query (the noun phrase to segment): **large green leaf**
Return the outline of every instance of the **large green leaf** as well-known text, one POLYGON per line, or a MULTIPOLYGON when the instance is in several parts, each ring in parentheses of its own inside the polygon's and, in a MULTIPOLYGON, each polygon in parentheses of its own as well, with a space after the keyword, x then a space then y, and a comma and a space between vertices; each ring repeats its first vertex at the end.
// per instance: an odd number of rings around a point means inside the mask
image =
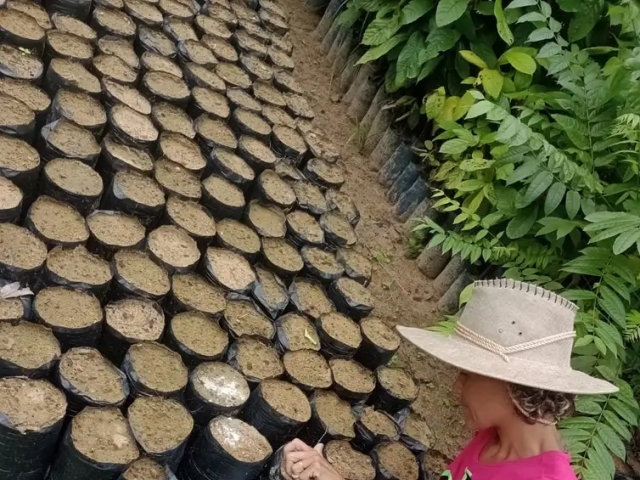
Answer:
POLYGON ((580 207, 580 195, 577 191, 571 190, 567 193, 566 198, 565 207, 569 218, 573 219, 579 211, 580 207))
POLYGON ((604 0, 582 0, 580 7, 576 11, 575 15, 570 22, 568 30, 568 38, 570 42, 575 42, 587 36, 593 29, 599 20, 604 4, 604 0))
POLYGON ((497 29, 498 33, 502 39, 507 45, 511 45, 514 41, 514 36, 510 29, 502 7, 502 0, 495 0, 494 9, 494 15, 496 19, 497 25, 497 29))
POLYGON ((432 73, 433 73, 442 60, 442 57, 436 57, 438 58, 428 60, 423 66, 416 80, 418 82, 419 82, 428 77, 432 73))
POLYGON ((440 149, 440 153, 452 155, 463 153, 469 146, 467 142, 462 139, 456 138, 447 141, 441 145, 440 149))
POLYGON ((554 38, 554 33, 550 29, 546 27, 542 27, 535 30, 530 34, 526 41, 530 43, 538 42, 539 41, 546 40, 554 38))
POLYGON ((429 33, 426 40, 426 48, 422 49, 419 55, 419 63, 421 64, 429 60, 437 58, 440 53, 451 49, 456 45, 461 35, 459 31, 447 27, 443 28, 436 28, 429 33))
POLYGON ((415 31, 409 38, 403 48, 398 57, 396 64, 396 81, 401 84, 407 79, 412 79, 417 77, 420 71, 421 65, 419 62, 419 55, 424 45, 425 37, 421 31, 415 31))
POLYGON ((534 0, 512 0, 506 7, 505 9, 510 9, 521 8, 531 6, 536 6, 538 1, 534 0))
POLYGON ((509 63, 514 68, 518 71, 528 75, 533 75, 536 69, 536 63, 534 59, 528 54, 510 49, 502 55, 509 63))
POLYGON ((368 63, 377 59, 385 55, 395 47, 403 42, 407 39, 407 34, 401 33, 396 35, 384 43, 368 50, 357 62, 357 64, 363 64, 368 63))
POLYGON ((484 89, 487 94, 494 98, 498 98, 502 90, 504 82, 504 78, 501 73, 497 70, 489 69, 484 69, 479 72, 478 78, 482 84, 484 89))
POLYGON ((517 239, 526 235, 532 228, 536 220, 536 214, 534 210, 530 209, 524 209, 519 212, 517 216, 512 219, 507 226, 506 231, 507 237, 511 239, 517 239))
POLYGON ((473 105, 469 110, 466 117, 467 119, 471 119, 485 114, 495 107, 491 101, 483 100, 473 105))
POLYGON ((599 290, 599 295, 598 304, 609 316, 613 320, 619 325, 624 327, 626 324, 626 311, 623 303, 618 296, 608 286, 601 286, 599 290))
POLYGON ((451 24, 461 17, 467 9, 469 0, 439 0, 436 11, 436 26, 442 27, 451 24))
POLYGON ((549 189, 547 193, 544 206, 544 210, 546 215, 550 215, 559 205, 562 201, 566 192, 566 185, 560 182, 556 182, 549 189))
POLYGON ((402 24, 405 25, 413 23, 421 18, 432 9, 435 5, 435 0, 412 0, 402 8, 402 24))
POLYGON ((537 173, 533 178, 531 182, 528 186, 522 199, 516 203, 516 208, 523 208, 529 205, 539 197, 550 187, 554 180, 553 174, 546 170, 544 170, 537 173))
POLYGON ((363 35, 362 42, 364 45, 373 46, 381 45, 391 39, 401 26, 399 19, 399 16, 393 16, 389 18, 375 18, 368 26, 363 35))
POLYGON ((475 53, 469 50, 460 50, 459 54, 468 62, 482 69, 488 68, 487 63, 475 53))

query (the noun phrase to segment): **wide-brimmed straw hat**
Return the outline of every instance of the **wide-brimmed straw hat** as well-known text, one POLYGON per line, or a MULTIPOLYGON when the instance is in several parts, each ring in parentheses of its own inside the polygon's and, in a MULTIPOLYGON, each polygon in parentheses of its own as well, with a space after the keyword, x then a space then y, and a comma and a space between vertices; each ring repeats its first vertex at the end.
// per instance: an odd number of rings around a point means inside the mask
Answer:
POLYGON ((575 333, 573 327, 577 306, 573 303, 556 294, 535 285, 506 279, 475 281, 471 297, 460 315, 453 334, 449 336, 417 328, 397 327, 401 335, 427 353, 462 370, 520 385, 546 390, 577 394, 601 394, 617 392, 618 388, 606 381, 595 378, 571 368, 570 361, 575 333))

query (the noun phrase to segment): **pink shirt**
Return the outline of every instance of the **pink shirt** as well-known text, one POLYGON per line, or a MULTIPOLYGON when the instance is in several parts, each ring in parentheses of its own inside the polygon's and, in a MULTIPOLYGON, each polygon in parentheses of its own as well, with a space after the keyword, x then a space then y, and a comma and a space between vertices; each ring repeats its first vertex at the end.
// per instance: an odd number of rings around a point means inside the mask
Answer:
POLYGON ((560 451, 548 451, 536 456, 520 459, 491 464, 481 463, 479 457, 484 448, 495 437, 495 432, 492 428, 479 432, 451 464, 446 472, 441 476, 441 480, 578 480, 570 464, 570 455, 560 451))

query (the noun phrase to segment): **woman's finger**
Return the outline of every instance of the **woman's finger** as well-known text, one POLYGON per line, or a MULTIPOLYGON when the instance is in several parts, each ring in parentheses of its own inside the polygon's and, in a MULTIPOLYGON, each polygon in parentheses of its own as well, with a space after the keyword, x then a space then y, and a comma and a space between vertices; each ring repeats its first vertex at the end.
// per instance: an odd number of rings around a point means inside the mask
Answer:
POLYGON ((299 475, 297 476, 297 480, 312 480, 321 478, 321 473, 322 469, 319 463, 315 463, 305 470, 299 475))
POLYGON ((305 470, 310 467, 319 460, 317 454, 309 456, 294 463, 291 470, 293 476, 297 476, 301 474, 305 470))
POLYGON ((307 458, 311 458, 317 456, 317 453, 312 449, 306 451, 297 451, 285 454, 284 457, 284 467, 285 471, 289 476, 293 476, 293 465, 307 458))
POLYGON ((288 443, 283 447, 283 453, 286 454, 291 452, 302 451, 308 451, 313 449, 301 440, 296 438, 288 443))

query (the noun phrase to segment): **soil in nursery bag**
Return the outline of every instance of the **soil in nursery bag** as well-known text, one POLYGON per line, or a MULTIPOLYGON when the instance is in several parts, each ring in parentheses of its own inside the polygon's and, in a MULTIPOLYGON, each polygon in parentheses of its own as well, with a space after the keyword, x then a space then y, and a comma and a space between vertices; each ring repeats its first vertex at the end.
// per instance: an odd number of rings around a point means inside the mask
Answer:
POLYGON ((272 144, 276 153, 284 157, 289 157, 295 160, 301 159, 307 151, 307 148, 303 138, 296 130, 283 125, 274 125, 272 133, 272 144))
POLYGON ((332 376, 331 371, 325 358, 320 354, 313 350, 298 350, 286 352, 283 357, 283 362, 286 374, 296 386, 297 385, 306 392, 310 392, 316 389, 326 389, 332 386, 332 376))
POLYGON ((97 256, 92 254, 82 246, 71 248, 56 247, 50 251, 46 261, 44 276, 45 283, 49 285, 59 285, 82 290, 89 291, 100 298, 105 294, 112 278, 111 270, 109 263, 97 256))
POLYGON ((150 342, 136 343, 130 347, 122 363, 122 368, 131 383, 132 394, 136 397, 143 396, 179 397, 186 386, 188 379, 188 370, 178 353, 161 344, 150 342))
POLYGON ((152 148, 158 138, 159 133, 150 118, 125 105, 116 105, 109 111, 109 119, 111 134, 118 140, 127 145, 148 149, 152 148))
POLYGON ((21 215, 23 198, 22 191, 10 180, 4 177, 0 177, 0 222, 4 222, 17 223, 21 215))
POLYGON ((284 10, 277 4, 271 0, 259 0, 259 5, 261 10, 265 10, 274 14, 286 20, 288 17, 284 10))
POLYGON ((247 110, 241 109, 235 109, 231 116, 231 123, 239 135, 250 135, 263 141, 268 141, 271 133, 271 126, 256 113, 247 110))
POLYGON ((39 291, 34 300, 33 309, 35 319, 40 323, 51 329, 58 340, 63 351, 73 347, 85 346, 90 347, 96 345, 102 331, 102 323, 103 313, 98 299, 90 293, 59 286, 45 288, 39 291))
POLYGON ((250 392, 249 385, 243 376, 236 370, 225 363, 217 362, 207 362, 199 365, 191 372, 185 397, 186 403, 197 425, 204 426, 213 418, 223 414, 234 415, 239 411, 249 398, 250 392))
POLYGON ((140 454, 135 440, 130 431, 127 421, 119 410, 113 407, 88 407, 73 418, 62 439, 56 458, 49 475, 50 480, 70 480, 80 478, 90 478, 96 480, 109 480, 117 477, 126 469, 129 464, 138 458, 140 454))
POLYGON ((333 439, 346 440, 350 440, 355 437, 354 428, 354 423, 356 419, 348 402, 341 399, 332 391, 319 390, 312 395, 310 401, 312 409, 312 418, 308 423, 299 433, 299 438, 309 445, 314 445, 321 441, 326 442, 333 439))
POLYGON ((243 135, 239 137, 238 146, 238 153, 254 170, 260 172, 266 169, 272 168, 276 162, 276 158, 275 155, 267 144, 258 139, 248 135, 243 135))
POLYGON ((252 36, 244 29, 240 29, 235 31, 231 39, 232 42, 239 52, 252 55, 263 60, 267 58, 267 47, 263 42, 252 36))
POLYGON ((64 89, 58 91, 54 99, 52 109, 49 115, 48 122, 49 123, 60 118, 65 118, 99 136, 102 132, 107 120, 106 112, 98 100, 84 92, 74 92, 64 89))
POLYGON ((371 261, 353 249, 347 249, 341 248, 336 252, 336 257, 343 266, 345 270, 345 274, 359 283, 366 286, 370 283, 372 272, 372 265, 371 261))
POLYGON ((87 347, 78 347, 71 349, 62 355, 55 374, 55 381, 63 390, 67 396, 68 404, 67 412, 68 416, 74 416, 87 406, 98 407, 120 407, 124 405, 129 393, 129 388, 125 375, 95 349, 87 347))
POLYGON ((214 91, 225 92, 226 85, 222 78, 219 76, 212 70, 200 65, 193 63, 189 63, 184 66, 183 71, 185 79, 190 87, 198 86, 208 88, 214 91))
POLYGON ((358 406, 353 409, 359 417, 355 424, 356 438, 353 442, 355 447, 364 452, 368 452, 377 444, 384 441, 395 441, 399 439, 400 433, 400 427, 390 415, 384 412, 375 410, 372 406, 358 406))
POLYGON ((426 422, 416 413, 411 411, 410 408, 405 408, 396 415, 395 417, 400 425, 401 430, 400 441, 413 452, 417 454, 423 452, 427 452, 434 444, 435 437, 432 431, 426 422))
POLYGON ((296 121, 284 110, 278 107, 271 105, 264 105, 262 111, 262 115, 267 122, 272 126, 278 125, 282 125, 292 129, 296 129, 296 121))
POLYGON ((90 43, 75 35, 55 30, 47 31, 46 42, 46 55, 50 58, 63 58, 78 62, 88 66, 93 58, 93 49, 90 43))
MULTIPOLYGON (((30 296, 23 296, 21 297, 17 297, 2 299, 0 299, 0 321, 7 321, 5 320, 16 321, 25 318, 31 318, 31 308, 32 302, 30 296)), ((10 283, 2 280, 0 283, 5 286, 10 283)))
POLYGON ((286 36, 280 36, 274 33, 271 33, 270 38, 270 44, 274 47, 280 50, 289 56, 292 55, 293 49, 293 44, 290 39, 286 36))
POLYGON ((246 20, 251 22, 255 24, 260 24, 260 18, 256 11, 243 2, 233 1, 230 2, 231 10, 235 13, 238 20, 246 20))
POLYGON ((215 73, 229 86, 239 88, 243 90, 248 90, 252 84, 250 77, 242 68, 232 63, 224 62, 220 62, 215 69, 215 73))
POLYGON ((281 70, 274 73, 274 84, 280 91, 285 92, 289 92, 301 95, 305 93, 304 89, 302 88, 291 73, 284 70, 281 70))
MULTIPOLYGON (((237 51, 233 45, 220 36, 207 34, 202 37, 201 42, 212 51, 218 60, 223 62, 236 63, 239 58, 237 51)), ((227 28, 222 25, 222 27, 227 28)))
POLYGON ((255 113, 260 113, 263 107, 261 103, 256 100, 255 98, 245 91, 239 88, 228 87, 226 91, 226 95, 233 109, 234 108, 242 108, 251 111, 255 113))
POLYGON ((0 93, 10 96, 20 101, 29 107, 36 114, 36 123, 42 122, 51 104, 51 100, 44 90, 32 84, 25 80, 17 80, 10 78, 4 77, 0 79, 0 93))
POLYGON ((164 16, 170 16, 179 18, 186 21, 191 21, 197 12, 196 3, 184 2, 176 0, 159 0, 158 5, 164 16))
POLYGON ((150 115, 152 110, 151 104, 139 91, 131 87, 119 83, 109 78, 103 78, 102 83, 106 106, 112 106, 121 103, 143 115, 150 115))
POLYGON ((145 237, 145 229, 138 219, 119 212, 102 210, 97 210, 86 216, 86 222, 90 232, 90 239, 88 243, 89 250, 109 260, 117 250, 127 248, 134 249, 138 249, 142 247, 145 237))
POLYGON ((204 206, 192 201, 185 200, 171 196, 167 201, 165 215, 169 223, 177 226, 185 230, 189 235, 195 239, 200 249, 208 246, 216 234, 216 227, 213 218, 204 206))
POLYGON ((272 269, 278 274, 286 278, 290 278, 300 272, 304 266, 302 258, 296 247, 283 238, 272 238, 264 237, 262 240, 262 257, 266 265, 272 269))
MULTIPOLYGON (((313 215, 324 215, 328 210, 327 202, 319 187, 307 181, 293 181, 291 186, 296 196, 297 202, 299 207, 313 215)), ((347 228, 343 226, 343 222, 336 221, 337 226, 334 228, 343 227, 339 232, 343 233, 343 230, 347 228)), ((329 238, 326 235, 326 230, 321 223, 319 225, 325 233, 325 237, 328 242, 329 238)), ((347 225, 351 231, 347 230, 346 235, 352 231, 352 230, 347 220, 347 225)), ((333 219, 332 215, 329 219, 333 219)))
POLYGON ((375 469, 369 456, 354 449, 349 442, 342 440, 332 440, 326 444, 323 453, 328 462, 335 468, 342 478, 352 480, 374 480, 376 473, 375 469))
POLYGON ((206 159, 202 154, 197 144, 181 133, 164 131, 160 136, 158 147, 159 153, 171 161, 179 164, 198 175, 200 175, 206 166, 206 159))
POLYGON ((285 96, 272 86, 265 82, 255 82, 253 85, 253 94, 256 99, 266 104, 281 108, 286 108, 287 105, 285 96))
POLYGON ((320 338, 322 347, 322 353, 328 358, 351 358, 360 346, 362 339, 360 328, 353 320, 337 312, 331 312, 321 316, 317 322, 318 334, 320 338))
POLYGON ((100 82, 96 76, 79 63, 63 58, 54 58, 49 64, 43 86, 46 91, 52 96, 61 88, 66 88, 77 91, 85 92, 96 97, 101 93, 100 82))
POLYGON ((141 90, 152 103, 163 100, 177 105, 184 108, 187 104, 190 96, 190 91, 186 83, 181 79, 165 72, 152 71, 146 73, 143 78, 141 84, 141 90))
POLYGON ((334 164, 330 164, 324 160, 316 158, 313 158, 308 161, 303 170, 306 178, 320 186, 322 188, 333 188, 338 189, 343 185, 345 181, 343 169, 334 164))
MULTIPOLYGON (((155 124, 164 133, 176 133, 193 140, 196 134, 193 122, 189 116, 182 108, 167 102, 158 102, 153 105, 152 110, 152 118, 155 124)), ((184 159, 176 163, 181 163, 188 160, 184 159)))
POLYGON ((112 267, 114 271, 114 294, 116 297, 126 295, 136 295, 151 299, 158 300, 168 293, 170 289, 170 285, 169 278, 165 269, 155 263, 147 253, 126 250, 121 250, 114 255, 112 262, 112 267))
POLYGON ((225 148, 234 151, 237 147, 237 140, 231 128, 227 125, 226 121, 215 119, 207 115, 202 115, 195 120, 196 139, 204 152, 219 147, 225 148))
POLYGON ((143 225, 147 226, 156 221, 159 217, 165 205, 165 195, 160 185, 152 179, 142 175, 133 171, 119 171, 114 176, 112 181, 103 198, 102 207, 106 209, 114 209, 137 217, 143 225))
POLYGON ((239 63, 245 70, 253 81, 262 81, 269 82, 273 77, 274 71, 268 64, 251 54, 244 53, 240 55, 239 63))
POLYGON ((296 386, 284 381, 271 379, 263 381, 253 392, 247 404, 240 415, 242 419, 256 428, 274 447, 278 447, 294 438, 296 433, 311 417, 311 408, 308 400, 304 393, 296 386))
POLYGON ((165 325, 164 314, 158 305, 152 301, 135 298, 108 303, 105 309, 105 331, 102 339, 101 350, 115 364, 120 365, 127 351, 132 344, 143 342, 157 341, 161 338, 165 325))
POLYGON ((289 287, 289 295, 292 303, 298 311, 306 315, 315 320, 324 314, 331 312, 333 310, 333 306, 320 282, 312 279, 304 278, 298 278, 293 281, 289 287))
POLYGON ((218 60, 210 49, 200 42, 195 40, 186 40, 178 43, 178 61, 183 65, 191 62, 202 66, 206 68, 213 68, 218 64, 218 60))
POLYGON ((276 206, 264 204, 254 199, 249 205, 246 215, 246 219, 249 225, 262 237, 283 238, 286 233, 286 218, 284 212, 276 206))
POLYGON ((329 295, 338 310, 352 318, 358 320, 367 316, 373 309, 373 299, 369 291, 363 285, 352 279, 347 277, 342 277, 332 283, 329 289, 329 295))
POLYGON ((41 60, 35 56, 30 55, 25 53, 17 47, 4 44, 0 46, 0 74, 11 79, 20 80, 33 81, 38 83, 42 77, 44 72, 44 66, 41 60))
MULTIPOLYGON (((211 152, 209 157, 211 169, 215 173, 220 175, 233 183, 238 185, 242 188, 246 187, 252 183, 255 178, 255 172, 242 158, 226 148, 216 147, 211 152)), ((226 129, 227 127, 221 122, 217 122, 226 129)))
POLYGON ((355 358, 368 369, 376 369, 378 366, 387 364, 393 357, 397 351, 400 345, 400 339, 399 335, 381 320, 374 317, 370 317, 362 320, 360 324, 363 340, 360 348, 355 358))
POLYGON ((277 275, 270 271, 260 267, 256 267, 256 281, 252 289, 252 296, 260 305, 267 314, 273 319, 277 318, 280 313, 287 307, 289 300, 287 289, 283 281, 277 275))
POLYGON ((107 8, 98 7, 93 10, 92 17, 91 26, 98 32, 99 36, 110 35, 120 36, 129 39, 133 39, 136 34, 136 25, 130 16, 123 12, 107 8))
POLYGON ((98 206, 103 190, 103 181, 99 174, 89 166, 76 159, 53 159, 44 166, 40 182, 43 194, 68 203, 77 209, 84 216, 98 206))
POLYGON ((11 0, 7 2, 7 8, 11 10, 15 10, 26 14, 34 19, 42 29, 49 30, 53 28, 49 15, 46 10, 42 6, 35 3, 20 1, 22 0, 11 0))
POLYGON ((198 201, 201 196, 201 185, 197 174, 185 168, 179 164, 163 158, 155 162, 154 171, 154 178, 167 194, 188 200, 198 201))
POLYGON ((217 20, 222 22, 231 30, 235 30, 238 24, 237 18, 234 12, 218 3, 216 3, 207 7, 207 11, 205 13, 210 17, 217 20))
POLYGON ((191 270, 195 267, 200 258, 200 253, 194 240, 183 230, 177 227, 170 225, 164 225, 150 232, 147 238, 147 246, 152 258, 170 272, 183 272, 191 270))
POLYGON ((217 240, 220 246, 240 254, 250 259, 255 258, 259 252, 261 246, 259 237, 252 228, 237 221, 232 219, 223 219, 217 223, 217 240))
POLYGON ((150 459, 151 458, 142 457, 131 464, 118 480, 175 480, 175 476, 165 467, 150 459))
POLYGON ((295 117, 299 117, 307 119, 312 119, 316 116, 313 110, 310 106, 305 96, 299 94, 293 93, 284 94, 285 96, 287 107, 288 112, 295 117))
POLYGON ((56 30, 73 34, 91 43, 95 43, 98 37, 96 31, 88 25, 75 17, 58 13, 54 13, 51 17, 51 20, 56 30))
POLYGON ((193 310, 205 313, 215 318, 219 316, 224 310, 226 305, 225 294, 220 288, 208 282, 201 276, 191 273, 175 273, 172 278, 172 287, 171 298, 167 303, 166 307, 170 316, 179 312, 193 310))
POLYGON ((340 397, 350 402, 365 402, 375 388, 376 382, 374 374, 372 372, 353 360, 345 359, 335 358, 328 361, 332 371, 334 382, 334 388, 340 397))
POLYGON ((0 94, 0 133, 15 136, 29 142, 33 141, 35 129, 35 114, 28 106, 16 99, 7 95, 0 94))
POLYGON ((309 245, 305 245, 301 250, 301 253, 305 267, 305 271, 312 276, 326 282, 330 282, 341 277, 344 272, 343 268, 337 260, 333 253, 322 248, 309 245))
POLYGON ((329 209, 334 210, 346 217, 350 224, 355 227, 358 223, 360 219, 360 212, 350 196, 340 191, 333 189, 328 189, 325 196, 329 209))
POLYGON ((415 381, 406 370, 399 368, 393 368, 385 366, 381 366, 376 370, 377 384, 376 390, 369 400, 375 407, 393 414, 404 408, 408 407, 417 397, 418 393, 418 387, 415 381))
POLYGON ((296 201, 296 196, 294 191, 274 170, 266 169, 258 177, 256 189, 258 198, 267 203, 274 204, 286 211, 290 210, 294 205, 296 201))
POLYGON ((236 185, 221 177, 216 175, 212 175, 202 181, 203 193, 202 203, 210 210, 214 217, 221 218, 240 218, 245 206, 245 199, 242 190, 236 185))
POLYGON ((201 312, 189 311, 177 314, 172 318, 165 341, 169 347, 179 352, 187 367, 194 367, 205 361, 211 361, 220 360, 226 352, 229 342, 228 334, 219 326, 217 322, 201 312))
POLYGON ((277 331, 276 344, 281 351, 293 351, 304 350, 319 351, 321 347, 320 339, 313 323, 306 317, 297 313, 289 313, 280 317, 276 321, 276 327, 277 331))
POLYGON ((307 244, 321 247, 324 243, 324 232, 314 217, 308 213, 302 210, 294 210, 287 215, 287 228, 290 236, 295 243, 300 246, 307 244))
POLYGON ((154 52, 144 52, 141 57, 140 61, 143 69, 143 71, 156 71, 168 73, 179 78, 183 78, 183 74, 181 69, 178 64, 166 57, 154 52))
POLYGON ((157 7, 152 4, 142 0, 126 0, 124 3, 124 10, 132 19, 136 24, 143 24, 152 27, 160 27, 163 22, 163 16, 161 11, 157 7))
POLYGON ((60 346, 58 341, 50 330, 44 326, 25 321, 13 322, 0 322, 0 377, 9 376, 27 376, 33 378, 42 378, 47 377, 54 365, 59 359, 61 352, 60 346))
MULTIPOLYGON (((201 36, 209 36, 219 40, 226 41, 230 40, 232 33, 223 21, 211 17, 207 15, 197 15, 194 21, 194 26, 201 36)), ((236 56, 236 60, 227 60, 233 62, 237 61, 237 54, 236 56)))
POLYGON ((43 478, 54 455, 66 408, 66 401, 64 395, 47 381, 8 377, 0 380, 0 416, 3 420, 0 426, 0 437, 2 441, 0 451, 0 474, 4 478, 33 480, 43 478))
POLYGON ((246 378, 250 385, 254 385, 269 378, 276 378, 281 376, 285 372, 277 351, 263 340, 261 339, 246 337, 241 337, 231 345, 227 354, 227 363, 238 370, 246 378))
POLYGON ((40 150, 44 160, 50 160, 57 157, 72 158, 78 159, 90 166, 94 167, 98 159, 101 149, 94 136, 90 131, 80 127, 73 123, 65 119, 60 119, 48 124, 41 129, 41 135, 42 147, 40 150))
POLYGON ((84 219, 79 212, 70 205, 47 196, 40 196, 30 207, 26 217, 25 224, 31 231, 48 245, 53 246, 60 245, 68 247, 72 247, 85 243, 89 237, 89 233, 84 219))
MULTIPOLYGON (((296 65, 290 56, 274 45, 273 45, 268 48, 267 53, 267 58, 270 64, 272 64, 276 70, 281 70, 292 71, 296 65)), ((303 118, 312 118, 315 116, 312 110, 309 109, 304 112, 303 118)))
POLYGON ((47 257, 47 250, 46 245, 27 229, 8 223, 0 223, 0 276, 9 281, 32 285, 39 277, 39 272, 43 265, 47 257))
POLYGON ((177 43, 177 42, 190 39, 197 40, 198 36, 190 23, 175 17, 168 17, 164 19, 162 31, 173 41, 177 43))
POLYGON ((119 83, 132 86, 137 80, 137 72, 130 67, 124 60, 114 55, 107 55, 103 54, 95 57, 92 62, 93 69, 100 78, 109 78, 119 83))
POLYGON ((192 90, 192 96, 190 112, 192 117, 196 118, 203 114, 208 114, 214 118, 218 118, 223 120, 229 117, 230 113, 230 109, 228 101, 224 95, 218 92, 213 91, 207 88, 201 87, 194 87, 192 90))
POLYGON ((262 23, 267 29, 276 33, 280 35, 286 35, 290 28, 284 18, 267 10, 261 9, 259 13, 259 17, 262 23))
POLYGON ((127 414, 128 422, 132 433, 141 449, 146 455, 164 465, 168 466, 172 469, 177 469, 184 452, 188 438, 193 429, 194 423, 192 418, 187 409, 175 400, 155 397, 139 397, 128 407, 127 414))
POLYGON ((247 297, 239 296, 231 296, 228 300, 224 315, 222 322, 223 326, 228 330, 233 338, 238 338, 245 336, 260 337, 268 341, 272 340, 275 334, 275 327, 271 320, 264 315, 260 311, 253 301, 247 297))
POLYGON ((94 4, 101 7, 114 9, 117 10, 123 10, 124 8, 124 1, 122 0, 94 0, 94 4))
POLYGON ((45 31, 34 18, 24 13, 14 9, 2 9, 0 12, 0 40, 4 43, 29 50, 32 49, 36 51, 41 50, 45 39, 45 31))
POLYGON ((377 478, 386 479, 409 480, 417 480, 419 477, 419 469, 417 461, 412 452, 399 442, 386 442, 378 445, 374 448, 371 454, 372 459, 377 471, 377 478))
POLYGON ((328 244, 334 247, 351 247, 356 243, 357 239, 355 232, 347 217, 335 211, 329 211, 321 215, 319 223, 325 234, 325 238, 328 244))
POLYGON ((314 128, 310 130, 302 133, 305 140, 309 148, 309 151, 314 157, 322 159, 330 163, 334 163, 339 159, 340 155, 334 144, 328 139, 327 135, 314 128))
POLYGON ((230 250, 219 248, 208 248, 201 263, 201 268, 208 279, 221 286, 226 290, 237 293, 246 293, 250 291, 256 279, 255 274, 247 260, 241 255, 230 250))

